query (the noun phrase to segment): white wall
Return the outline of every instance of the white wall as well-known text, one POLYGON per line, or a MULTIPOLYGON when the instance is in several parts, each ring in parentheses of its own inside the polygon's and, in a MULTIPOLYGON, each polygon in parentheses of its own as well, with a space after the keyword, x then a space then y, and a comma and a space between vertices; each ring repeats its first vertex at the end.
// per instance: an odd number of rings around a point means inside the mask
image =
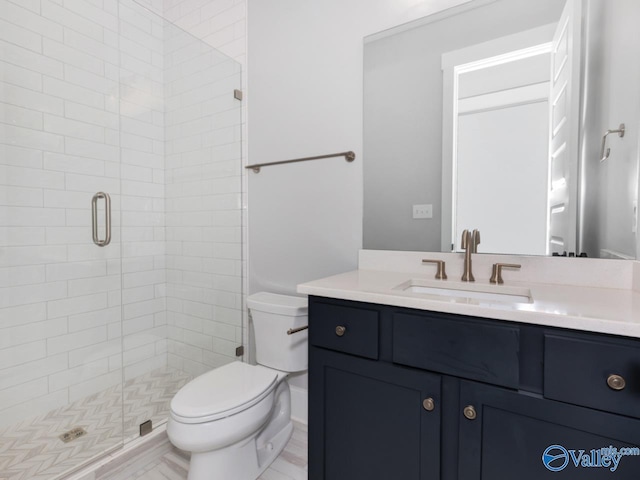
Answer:
POLYGON ((545 255, 547 243, 547 217, 549 129, 549 98, 550 55, 546 53, 499 65, 460 74, 458 78, 457 121, 457 132, 451 134, 457 143, 454 173, 456 193, 454 200, 454 238, 457 242, 463 230, 477 228, 482 232, 481 251, 485 253, 505 253, 536 255, 545 255), (507 99, 500 94, 510 94, 507 99))
POLYGON ((343 1, 249 0, 248 38, 249 88, 249 141, 250 163, 258 163, 351 150, 356 151, 357 159, 351 165, 338 158, 329 160, 266 168, 259 174, 249 174, 249 292, 267 290, 284 293, 294 293, 297 283, 357 268, 357 251, 362 247, 362 95, 363 37, 463 2, 459 0, 422 1, 408 0, 379 1, 361 0, 343 1))
POLYGON ((584 217, 580 240, 581 250, 592 256, 604 255, 636 257, 640 249, 640 240, 637 233, 632 233, 633 220, 639 213, 633 211, 633 202, 638 196, 638 185, 639 125, 637 112, 640 107, 640 91, 637 86, 640 79, 640 66, 636 60, 640 54, 640 45, 636 42, 631 42, 640 13, 640 4, 632 0, 609 2, 602 0, 589 0, 586 26, 590 40, 586 52, 586 68, 589 81, 586 85, 586 103, 583 114, 585 134, 581 148, 583 179, 585 185, 583 193, 583 216, 585 209, 590 214, 584 217), (618 128, 619 123, 625 123, 627 129, 624 139, 614 134, 608 137, 608 145, 611 149, 611 157, 603 163, 599 162, 602 134, 605 130, 618 128))
MULTIPOLYGON (((363 38, 368 35, 461 3, 466 0, 353 0, 347 1, 249 0, 248 5, 249 134, 249 163, 260 163, 353 150, 358 158, 351 164, 340 158, 264 168, 259 174, 249 173, 248 183, 249 227, 249 293, 263 290, 293 295, 298 283, 357 268, 357 252, 362 246, 362 223, 363 205, 362 176, 363 38)), ((293 387, 306 388, 307 378, 303 375, 290 381, 293 387)))
POLYGON ((638 147, 640 123, 638 121, 638 111, 640 111, 640 63, 634 60, 640 57, 640 44, 630 41, 634 37, 640 16, 640 4, 632 0, 623 0, 607 4, 604 30, 612 33, 605 46, 604 70, 608 76, 606 80, 608 90, 604 97, 608 99, 603 119, 606 124, 602 130, 618 128, 619 123, 625 123, 628 130, 622 140, 613 134, 608 139, 611 155, 600 167, 605 169, 603 185, 607 194, 606 200, 602 205, 602 229, 604 241, 600 247, 635 258, 636 254, 636 236, 632 231, 632 224, 636 214, 633 210, 633 203, 637 198, 638 147))
POLYGON ((481 252, 489 253, 544 255, 546 251, 546 234, 547 165, 545 161, 548 154, 548 102, 540 102, 524 105, 517 105, 499 109, 480 111, 459 117, 458 129, 456 219, 456 243, 463 229, 479 229, 481 233, 481 252), (509 135, 504 134, 508 128, 509 135))

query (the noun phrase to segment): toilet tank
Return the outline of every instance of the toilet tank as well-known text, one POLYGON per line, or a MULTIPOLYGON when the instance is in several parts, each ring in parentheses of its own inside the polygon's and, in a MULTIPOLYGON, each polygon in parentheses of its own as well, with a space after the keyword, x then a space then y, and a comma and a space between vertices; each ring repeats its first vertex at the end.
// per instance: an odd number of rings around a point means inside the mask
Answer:
POLYGON ((287 330, 308 325, 308 303, 307 298, 262 292, 247 296, 247 305, 250 311, 253 322, 255 337, 256 359, 257 363, 264 366, 287 372, 298 372, 308 369, 308 329, 288 336, 287 330))

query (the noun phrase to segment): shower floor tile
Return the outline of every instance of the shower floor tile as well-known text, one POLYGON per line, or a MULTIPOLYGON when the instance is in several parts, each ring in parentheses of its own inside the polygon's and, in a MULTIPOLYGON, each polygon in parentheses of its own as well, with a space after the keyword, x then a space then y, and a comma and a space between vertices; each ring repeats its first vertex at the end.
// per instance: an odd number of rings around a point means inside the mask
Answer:
POLYGON ((118 385, 47 413, 30 418, 0 430, 0 480, 52 480, 87 462, 99 457, 110 449, 120 447, 123 437, 126 441, 138 436, 140 423, 150 419, 155 426, 165 421, 169 411, 170 400, 177 391, 193 377, 178 370, 166 367, 127 381, 124 386, 118 385), (66 444, 58 436, 75 427, 83 427, 88 433, 66 444))

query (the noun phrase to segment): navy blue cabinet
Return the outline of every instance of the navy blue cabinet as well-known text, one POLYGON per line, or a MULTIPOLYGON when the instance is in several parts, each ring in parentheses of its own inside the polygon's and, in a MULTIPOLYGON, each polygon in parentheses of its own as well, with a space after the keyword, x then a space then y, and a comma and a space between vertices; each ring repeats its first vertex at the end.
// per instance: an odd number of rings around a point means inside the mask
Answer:
POLYGON ((407 480, 596 479, 637 480, 640 476, 640 341, 522 324, 310 296, 309 437, 309 478, 313 480, 407 480))
POLYGON ((333 352, 322 352, 312 349, 310 360, 314 366, 309 388, 310 395, 318 400, 310 403, 310 416, 314 418, 314 432, 309 438, 310 463, 314 466, 309 473, 309 478, 338 480, 371 479, 435 480, 439 478, 440 446, 440 376, 429 373, 362 359, 333 352))
POLYGON ((460 390, 459 453, 459 480, 488 480, 512 478, 520 480, 554 480, 593 479, 638 480, 640 473, 640 456, 629 455, 615 456, 602 454, 614 445, 620 451, 623 447, 640 446, 640 420, 554 401, 523 393, 471 382, 462 381, 460 390), (473 414, 466 416, 473 408, 473 414))

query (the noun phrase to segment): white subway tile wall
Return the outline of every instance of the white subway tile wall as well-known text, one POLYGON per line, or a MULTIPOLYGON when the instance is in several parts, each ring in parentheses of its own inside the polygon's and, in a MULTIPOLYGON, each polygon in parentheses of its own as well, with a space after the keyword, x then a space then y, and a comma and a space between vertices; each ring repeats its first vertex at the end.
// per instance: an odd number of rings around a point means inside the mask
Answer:
POLYGON ((110 2, 32 0, 25 2, 0 0, 0 176, 0 418, 1 426, 63 406, 72 401, 122 382, 121 364, 113 358, 121 356, 120 257, 122 251, 120 213, 123 204, 120 192, 119 123, 117 100, 119 96, 118 17, 110 2), (111 245, 103 249, 92 244, 90 199, 98 190, 111 194, 113 232, 111 245))
MULTIPOLYGON (((193 35, 208 43, 226 55, 245 65, 246 49, 246 24, 247 4, 246 0, 164 0, 163 9, 163 14, 166 19, 193 35)), ((142 3, 155 3, 157 8, 158 0, 138 0, 142 3)))
POLYGON ((164 30, 166 21, 131 0, 126 0, 119 3, 120 99, 120 157, 122 244, 122 322, 124 379, 126 381, 167 365, 167 348, 165 246, 164 124, 164 30))
MULTIPOLYGON (((136 0, 139 2, 160 13, 169 21, 239 62, 242 68, 242 77, 241 88, 243 92, 242 109, 242 166, 247 165, 248 161, 247 127, 248 107, 249 98, 247 86, 247 0, 136 0)), ((241 245, 242 252, 243 292, 244 300, 248 289, 247 263, 248 247, 247 200, 247 171, 243 169, 242 174, 242 195, 241 199, 242 219, 242 231, 241 238, 231 241, 241 245)), ((244 314, 243 319, 243 344, 249 346, 249 339, 248 316, 244 314)))
MULTIPOLYGON (((0 426, 45 412, 119 383, 168 364, 195 374, 234 359, 236 346, 242 343, 242 275, 240 109, 231 92, 241 84, 238 65, 216 55, 131 0, 34 0, 24 1, 0 0, 0 325, 0 426), (111 246, 99 248, 91 243, 90 199, 97 190, 111 194, 113 230, 111 246)), ((161 0, 139 0, 157 9, 161 8, 161 0)))
POLYGON ((197 375, 236 359, 235 350, 242 342, 241 178, 242 174, 241 159, 240 102, 234 98, 233 91, 241 86, 241 69, 238 63, 212 49, 208 44, 197 42, 198 48, 194 48, 194 38, 176 28, 167 28, 165 32, 166 156, 166 209, 168 358, 169 366, 197 375))

